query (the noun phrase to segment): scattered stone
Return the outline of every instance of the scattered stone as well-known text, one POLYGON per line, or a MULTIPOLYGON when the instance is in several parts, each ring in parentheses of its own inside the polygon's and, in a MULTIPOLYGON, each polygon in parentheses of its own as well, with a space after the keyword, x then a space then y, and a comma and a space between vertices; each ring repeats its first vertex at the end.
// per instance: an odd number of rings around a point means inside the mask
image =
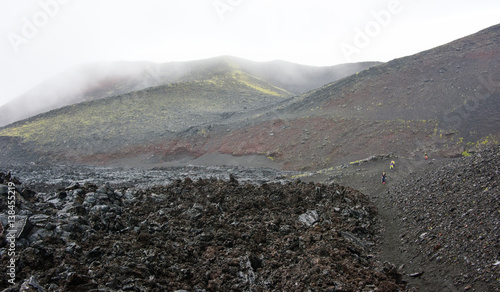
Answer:
POLYGON ((42 292, 46 291, 40 285, 37 280, 36 277, 32 276, 30 278, 23 282, 20 289, 18 290, 21 292, 31 292, 33 291, 42 292))
POLYGON ((29 221, 35 226, 40 227, 44 227, 47 223, 50 217, 50 216, 43 214, 37 214, 29 217, 29 221))
POLYGON ((409 276, 414 278, 422 276, 424 273, 425 272, 416 272, 418 273, 413 273, 409 275, 409 276))
POLYGON ((313 225, 319 220, 319 216, 316 210, 308 210, 307 212, 299 216, 299 221, 303 223, 308 226, 312 226, 313 225))
POLYGON ((27 216, 18 215, 14 215, 15 219, 14 223, 9 223, 9 216, 6 214, 0 214, 0 219, 2 226, 9 226, 7 230, 12 230, 15 234, 15 236, 17 239, 26 237, 29 233, 33 227, 27 216))

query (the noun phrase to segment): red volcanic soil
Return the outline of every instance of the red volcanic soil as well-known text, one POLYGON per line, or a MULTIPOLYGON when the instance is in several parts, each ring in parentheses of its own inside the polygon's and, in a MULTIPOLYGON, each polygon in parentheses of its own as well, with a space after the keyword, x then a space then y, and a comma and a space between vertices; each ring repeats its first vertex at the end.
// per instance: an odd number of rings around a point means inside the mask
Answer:
POLYGON ((208 153, 230 154, 234 156, 263 155, 274 162, 280 163, 285 170, 308 170, 325 168, 366 158, 368 153, 377 154, 387 154, 391 153, 404 157, 410 157, 434 150, 432 145, 439 143, 445 143, 453 138, 448 136, 440 137, 435 134, 435 124, 427 121, 367 121, 355 119, 313 117, 293 120, 278 120, 268 121, 246 128, 239 129, 228 132, 224 131, 214 131, 204 135, 189 135, 161 143, 128 147, 118 152, 97 154, 79 157, 79 162, 97 162, 107 164, 120 159, 139 155, 148 154, 155 157, 155 164, 186 156, 196 158, 208 153), (413 152, 408 149, 420 149, 413 152))

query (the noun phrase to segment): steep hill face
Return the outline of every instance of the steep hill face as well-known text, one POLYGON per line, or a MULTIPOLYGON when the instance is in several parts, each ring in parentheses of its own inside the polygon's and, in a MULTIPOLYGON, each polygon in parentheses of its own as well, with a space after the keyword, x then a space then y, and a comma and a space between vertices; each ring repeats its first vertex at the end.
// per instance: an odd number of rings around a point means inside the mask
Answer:
MULTIPOLYGON (((164 138, 171 138, 176 133, 185 131, 195 126, 209 126, 213 122, 220 123, 235 114, 272 105, 291 95, 286 91, 268 84, 235 68, 224 66, 215 66, 210 72, 206 72, 195 81, 188 81, 150 88, 118 96, 81 103, 61 108, 9 126, 2 130, 2 136, 19 137, 24 141, 54 152, 67 153, 72 150, 75 155, 99 153, 106 153, 130 145, 149 143, 164 138)), ((198 134, 203 137, 208 133, 202 129, 198 134)))
POLYGON ((401 157, 416 158, 428 153, 432 156, 456 156, 469 148, 497 142, 500 132, 500 98, 498 76, 500 72, 500 26, 497 25, 472 35, 428 51, 372 67, 307 93, 293 97, 289 87, 281 87, 274 84, 283 76, 272 74, 258 76, 250 74, 251 66, 236 59, 225 57, 203 61, 199 69, 179 79, 177 83, 155 87, 128 94, 72 106, 11 125, 0 130, 0 135, 20 139, 36 148, 37 153, 65 159, 70 158, 80 162, 103 163, 147 155, 156 164, 177 159, 194 158, 209 153, 219 153, 237 156, 252 155, 263 155, 287 169, 317 169, 355 161, 376 154, 393 153, 401 157))
MULTIPOLYGON (((486 144, 497 143, 500 132, 500 85, 498 77, 500 73, 500 26, 497 25, 440 47, 373 67, 298 97, 262 115, 250 125, 219 137, 212 150, 238 155, 257 153, 269 156, 276 161, 282 161, 286 168, 297 169, 303 168, 308 169, 328 167, 334 164, 348 163, 374 154, 389 153, 411 158, 422 157, 426 152, 434 156, 457 156, 467 149, 486 144)), ((187 148, 184 143, 180 148, 187 148)))
POLYGON ((197 140, 185 135, 177 141, 169 141, 163 151, 167 157, 173 148, 190 152, 217 151, 234 155, 261 154, 283 163, 286 169, 314 169, 355 161, 373 154, 393 153, 402 157, 419 158, 428 153, 432 156, 455 156, 470 148, 498 142, 500 131, 500 97, 498 76, 500 72, 500 26, 497 25, 440 47, 373 67, 288 101, 253 119, 251 123, 228 133, 212 133, 212 139, 197 140))
MULTIPOLYGON (((309 161, 317 165, 328 159, 346 162, 366 157, 375 153, 394 153, 406 156, 422 156, 425 151, 437 155, 455 155, 476 144, 493 142, 500 132, 500 78, 500 26, 495 26, 470 36, 428 51, 373 67, 323 87, 307 95, 303 99, 280 110, 281 115, 288 125, 303 124, 310 134, 297 137, 294 142, 303 147, 309 146, 298 154, 314 153, 321 158, 308 157, 309 161), (304 122, 303 117, 312 122, 304 122)), ((294 165, 304 165, 305 159, 294 165)))
POLYGON ((209 75, 231 68, 235 68, 273 86, 280 87, 294 95, 302 93, 339 79, 378 63, 373 62, 357 63, 326 67, 314 67, 278 61, 268 62, 255 62, 228 56, 223 56, 209 59, 185 62, 154 63, 150 62, 124 62, 90 63, 74 67, 52 78, 27 92, 4 106, 0 107, 0 127, 50 110, 85 101, 97 100, 108 97, 121 95, 147 88, 170 84, 204 80, 209 75))
MULTIPOLYGON (((319 115, 329 114, 378 120, 415 119, 438 120, 443 126, 458 130, 478 130, 485 124, 475 120, 474 116, 490 116, 489 108, 498 109, 498 97, 500 82, 498 75, 500 68, 500 26, 494 26, 473 35, 433 49, 411 56, 394 60, 385 64, 375 66, 337 82, 328 85, 308 95, 302 103, 294 105, 294 110, 309 111, 312 104, 320 107, 319 115)), ((493 120, 498 126, 498 119, 493 120)))
MULTIPOLYGON (((89 66, 85 72, 96 77, 98 81, 73 77, 76 88, 68 89, 61 96, 75 103, 7 126, 2 129, 0 135, 8 139, 3 139, 4 149, 11 149, 2 153, 3 159, 18 161, 28 157, 31 162, 34 155, 29 154, 29 149, 37 149, 38 156, 82 157, 123 151, 136 153, 137 149, 126 150, 136 146, 156 149, 158 143, 175 140, 177 135, 195 127, 194 138, 206 138, 214 125, 234 127, 236 120, 240 124, 260 115, 276 104, 288 100, 298 92, 312 88, 330 78, 337 78, 373 64, 368 63, 319 68, 280 62, 258 63, 232 57, 224 56, 205 60, 157 65, 144 63, 140 70, 128 62, 118 71, 111 63, 106 70, 89 66), (20 142, 24 151, 11 152, 20 142), (114 76, 120 72, 120 78, 114 76), (106 82, 107 78, 114 82, 106 82)), ((27 104, 29 100, 18 100, 27 104)), ((196 155, 202 154, 202 149, 196 155)))

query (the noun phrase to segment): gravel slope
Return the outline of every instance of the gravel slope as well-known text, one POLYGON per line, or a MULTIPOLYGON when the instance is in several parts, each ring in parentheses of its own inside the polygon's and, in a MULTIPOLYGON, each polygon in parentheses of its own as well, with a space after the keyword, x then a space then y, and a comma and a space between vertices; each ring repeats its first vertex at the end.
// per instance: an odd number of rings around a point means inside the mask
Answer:
POLYGON ((379 257, 396 265, 408 285, 406 289, 410 291, 500 291, 500 255, 500 149, 495 145, 486 150, 474 153, 470 156, 455 159, 427 160, 420 158, 408 159, 395 156, 377 156, 359 165, 346 165, 342 168, 325 171, 304 179, 317 182, 334 182, 358 189, 372 200, 379 210, 378 217, 383 226, 383 232, 379 244, 379 257), (381 171, 387 171, 387 185, 381 185, 380 179, 381 171), (396 168, 393 172, 389 171, 389 163, 392 159, 396 161, 396 168))
POLYGON ((462 159, 455 160, 444 166, 429 170, 421 170, 401 182, 390 187, 387 196, 399 213, 403 231, 399 236, 401 243, 399 250, 400 254, 419 254, 414 261, 423 267, 418 272, 430 274, 435 273, 442 276, 438 281, 447 280, 450 289, 478 291, 500 291, 500 285, 500 152, 497 147, 462 159))

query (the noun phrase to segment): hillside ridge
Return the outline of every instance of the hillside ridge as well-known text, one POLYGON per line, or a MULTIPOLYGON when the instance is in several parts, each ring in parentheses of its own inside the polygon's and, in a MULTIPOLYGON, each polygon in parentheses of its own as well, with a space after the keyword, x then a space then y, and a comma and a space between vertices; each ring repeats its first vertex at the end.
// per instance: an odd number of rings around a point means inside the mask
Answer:
POLYGON ((114 62, 93 62, 72 67, 31 89, 17 98, 0 107, 0 127, 53 109, 86 101, 101 99, 140 90, 151 87, 206 79, 205 74, 211 74, 232 68, 253 76, 272 86, 278 87, 295 95, 348 75, 378 63, 371 62, 347 64, 335 66, 321 67, 308 66, 284 62, 256 62, 229 56, 222 56, 206 59, 182 62, 169 62, 165 63, 120 61, 114 62))

